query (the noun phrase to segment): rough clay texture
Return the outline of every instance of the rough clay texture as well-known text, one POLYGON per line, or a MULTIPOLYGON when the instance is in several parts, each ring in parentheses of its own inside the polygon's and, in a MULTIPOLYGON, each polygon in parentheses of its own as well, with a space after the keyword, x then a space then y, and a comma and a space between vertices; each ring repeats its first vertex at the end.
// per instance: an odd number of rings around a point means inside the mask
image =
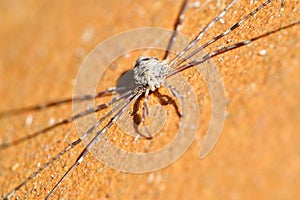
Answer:
MULTIPOLYGON (((55 193, 52 199, 206 199, 299 199, 300 143, 299 129, 300 113, 300 95, 299 91, 300 61, 299 55, 300 45, 299 25, 268 37, 249 46, 238 49, 214 59, 223 77, 227 98, 227 116, 222 135, 216 146, 209 156, 202 160, 198 159, 199 149, 210 119, 210 110, 209 95, 204 84, 199 83, 199 77, 191 71, 185 73, 198 96, 201 110, 200 128, 193 144, 177 162, 168 167, 152 173, 144 174, 127 174, 105 167, 89 154, 82 164, 69 176, 55 193)), ((26 1, 0 1, 0 110, 17 108, 72 96, 72 82, 81 63, 90 50, 100 42, 115 34, 138 27, 151 26, 172 28, 182 1, 169 0, 159 1, 127 1, 123 0, 97 1, 39 1, 30 0, 26 1)), ((66 125, 34 139, 0 151, 0 195, 5 194, 36 169, 77 137, 75 128, 71 125, 66 125)), ((300 11, 299 0, 286 1, 286 8, 280 13, 280 1, 275 1, 241 28, 225 39, 218 42, 214 47, 254 36, 298 20, 300 11)), ((0 119, 0 143, 25 136, 48 125, 51 121, 71 115, 71 106, 66 105, 40 113, 32 112, 13 117, 0 119)), ((15 196, 21 199, 43 199, 62 174, 75 160, 83 146, 79 146, 59 160, 20 190, 15 196)), ((190 9, 181 32, 193 37, 202 25, 206 23, 224 7, 224 1, 211 1, 204 9, 190 9)), ((204 39, 208 39, 234 23, 262 1, 258 1, 252 6, 248 0, 239 1, 224 18, 224 24, 218 23, 204 39)), ((107 79, 105 85, 115 85, 107 79)), ((118 71, 112 76, 123 73, 118 71)))

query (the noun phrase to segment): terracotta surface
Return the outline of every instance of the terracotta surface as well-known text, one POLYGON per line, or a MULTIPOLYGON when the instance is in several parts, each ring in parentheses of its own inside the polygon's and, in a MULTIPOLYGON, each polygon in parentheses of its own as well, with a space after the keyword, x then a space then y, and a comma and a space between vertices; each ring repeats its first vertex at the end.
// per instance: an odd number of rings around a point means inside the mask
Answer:
MULTIPOLYGON (((298 123, 300 119, 300 67, 300 30, 297 26, 268 37, 248 46, 233 51, 214 59, 222 75, 226 90, 227 106, 227 116, 221 138, 211 154, 203 160, 198 159, 200 145, 209 123, 210 116, 210 105, 209 94, 197 75, 190 77, 189 80, 197 95, 201 110, 200 127, 195 141, 178 161, 166 168, 152 173, 140 174, 127 174, 106 167, 89 154, 82 164, 68 177, 54 194, 53 199, 221 199, 299 199, 300 177, 300 140, 298 123), (266 55, 261 55, 260 50, 266 50, 266 55)), ((72 95, 73 86, 72 82, 83 59, 98 43, 117 33, 139 27, 150 26, 172 28, 182 1, 169 0, 161 1, 73 1, 29 1, 0 1, 0 110, 22 107, 64 98, 72 95)), ((71 125, 65 125, 34 139, 0 151, 0 194, 4 195, 12 189, 35 170, 77 137, 75 128, 71 125)), ((263 11, 247 22, 243 27, 212 47, 222 46, 228 42, 252 37, 299 20, 300 6, 299 1, 286 1, 286 8, 280 13, 280 2, 274 1, 263 11)), ((51 118, 57 120, 71 115, 71 106, 67 105, 41 112, 31 112, 17 116, 0 119, 0 143, 25 136, 48 125, 51 118), (33 118, 32 125, 25 127, 25 120, 31 114, 33 118)), ((75 150, 65 155, 22 188, 14 197, 21 199, 43 199, 49 191, 77 157, 83 146, 77 146, 75 150)), ((189 9, 182 32, 193 37, 202 25, 206 23, 224 7, 223 1, 212 1, 203 9, 189 9)), ((224 30, 262 2, 257 2, 253 5, 244 0, 238 2, 224 19, 224 24, 218 23, 209 33, 205 40, 224 30)), ((117 139, 117 144, 123 145, 123 137, 117 139)), ((172 136, 175 126, 167 132, 172 136)), ((189 75, 195 73, 191 71, 184 74, 189 75)), ((113 81, 106 83, 113 85, 113 81)), ((166 108, 171 110, 172 106, 166 108)))

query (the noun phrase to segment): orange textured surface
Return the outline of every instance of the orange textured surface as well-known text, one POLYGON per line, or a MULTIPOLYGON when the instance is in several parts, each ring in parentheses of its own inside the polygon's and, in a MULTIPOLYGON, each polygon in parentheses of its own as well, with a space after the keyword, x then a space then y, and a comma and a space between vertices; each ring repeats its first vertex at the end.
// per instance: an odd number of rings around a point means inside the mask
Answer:
MULTIPOLYGON (((225 199, 300 199, 300 174, 300 138, 298 125, 300 120, 300 55, 300 27, 296 26, 268 37, 248 46, 233 51, 214 59, 222 75, 226 90, 227 106, 227 116, 221 138, 211 154, 203 160, 197 159, 200 147, 198 141, 203 139, 210 116, 209 94, 205 93, 206 89, 199 87, 197 78, 189 78, 199 99, 201 111, 200 126, 196 140, 180 159, 169 167, 152 173, 142 174, 127 174, 106 167, 89 154, 85 160, 63 183, 55 193, 52 199, 225 199), (259 55, 260 50, 266 50, 266 55, 259 55)), ((22 107, 64 98, 72 95, 73 81, 84 57, 100 42, 115 34, 135 28, 149 26, 172 28, 182 1, 169 0, 155 1, 127 1, 123 0, 97 1, 29 1, 0 1, 0 110, 22 107), (87 37, 83 36, 87 30, 93 33, 87 37)), ((1 196, 7 193, 22 180, 76 138, 76 131, 72 125, 66 125, 34 139, 0 151, 0 192, 1 196)), ((217 43, 214 47, 252 37, 299 20, 300 8, 299 1, 287 1, 284 10, 280 12, 280 3, 276 0, 239 29, 217 43)), ((41 112, 34 112, 12 117, 0 119, 0 143, 27 135, 48 125, 50 120, 68 117, 71 113, 71 106, 67 105, 41 112), (33 122, 29 127, 24 126, 25 118, 32 114, 33 122)), ((14 197, 22 199, 43 199, 62 175, 75 160, 83 146, 79 146, 73 151, 65 155, 22 188, 14 197)), ((212 1, 204 9, 189 8, 182 31, 186 35, 192 36, 224 7, 224 1, 212 1)), ((253 5, 245 0, 238 2, 224 18, 224 24, 217 23, 203 40, 206 40, 224 30, 262 2, 258 1, 253 5)))

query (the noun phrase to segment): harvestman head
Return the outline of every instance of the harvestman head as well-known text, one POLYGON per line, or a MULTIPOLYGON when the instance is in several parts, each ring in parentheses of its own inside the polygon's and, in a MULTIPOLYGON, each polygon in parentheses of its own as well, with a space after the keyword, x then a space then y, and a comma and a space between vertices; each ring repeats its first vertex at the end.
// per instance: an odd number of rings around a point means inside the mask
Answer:
MULTIPOLYGON (((209 41, 203 44, 191 52, 189 52, 201 39, 210 28, 223 17, 237 0, 232 0, 225 9, 220 12, 217 17, 211 20, 184 49, 178 53, 174 58, 170 59, 170 53, 177 37, 178 32, 181 28, 185 12, 188 4, 188 0, 184 0, 175 25, 175 30, 171 38, 164 57, 161 61, 159 59, 150 57, 141 57, 137 60, 133 70, 134 74, 133 78, 134 86, 133 88, 112 87, 95 95, 86 95, 31 107, 0 113, 0 117, 35 110, 40 110, 69 102, 80 101, 102 97, 108 95, 116 95, 111 101, 86 110, 62 121, 45 128, 26 137, 9 143, 1 144, 0 148, 3 149, 17 144, 21 142, 35 137, 61 125, 66 124, 89 114, 94 113, 109 107, 113 104, 117 104, 113 108, 92 126, 79 138, 51 159, 7 194, 5 198, 11 199, 18 190, 61 156, 83 141, 82 138, 85 138, 107 119, 110 119, 104 126, 88 143, 75 162, 53 188, 45 199, 49 199, 54 192, 73 170, 77 166, 83 161, 89 150, 95 143, 99 137, 105 133, 120 117, 125 110, 142 96, 145 98, 142 111, 142 126, 145 126, 145 118, 149 116, 148 100, 150 92, 158 90, 161 87, 166 87, 172 96, 179 99, 182 105, 184 98, 174 87, 167 84, 166 80, 170 77, 187 69, 201 64, 216 56, 232 50, 249 44, 257 40, 265 37, 269 35, 296 25, 300 25, 300 21, 298 21, 253 38, 217 49, 206 54, 199 59, 195 59, 191 61, 185 62, 190 59, 208 46, 215 42, 239 27, 248 19, 272 2, 272 0, 267 0, 236 23, 224 32, 214 37, 209 41)), ((140 135, 146 139, 152 139, 151 135, 148 131, 148 135, 140 135)), ((185 115, 182 110, 179 112, 181 117, 185 115)), ((284 7, 284 0, 280 2, 284 7)))

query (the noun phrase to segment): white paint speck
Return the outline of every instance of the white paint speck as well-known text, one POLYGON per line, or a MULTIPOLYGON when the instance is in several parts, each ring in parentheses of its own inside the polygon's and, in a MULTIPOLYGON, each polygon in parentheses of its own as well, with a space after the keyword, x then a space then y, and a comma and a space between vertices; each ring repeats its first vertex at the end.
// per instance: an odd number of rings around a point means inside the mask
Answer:
POLYGON ((25 120, 25 126, 29 127, 32 123, 33 121, 33 116, 32 115, 28 115, 25 120))
POLYGON ((139 140, 140 136, 141 135, 137 134, 134 139, 134 142, 137 142, 139 140))
POLYGON ((151 184, 154 180, 154 174, 152 173, 150 174, 149 175, 147 181, 148 184, 151 184))
POLYGON ((53 125, 55 123, 55 119, 54 118, 50 118, 49 123, 49 125, 53 125))
POLYGON ((199 8, 201 4, 200 3, 198 0, 197 2, 191 3, 189 7, 192 8, 199 8))
POLYGON ((17 169, 20 165, 19 163, 15 163, 17 164, 13 165, 11 169, 13 170, 11 171, 16 171, 17 169))
POLYGON ((84 31, 82 35, 81 36, 81 40, 86 43, 90 42, 93 38, 94 36, 94 32, 95 32, 93 27, 87 27, 84 31))
POLYGON ((267 50, 265 49, 261 50, 258 52, 258 55, 263 56, 267 54, 267 50))

